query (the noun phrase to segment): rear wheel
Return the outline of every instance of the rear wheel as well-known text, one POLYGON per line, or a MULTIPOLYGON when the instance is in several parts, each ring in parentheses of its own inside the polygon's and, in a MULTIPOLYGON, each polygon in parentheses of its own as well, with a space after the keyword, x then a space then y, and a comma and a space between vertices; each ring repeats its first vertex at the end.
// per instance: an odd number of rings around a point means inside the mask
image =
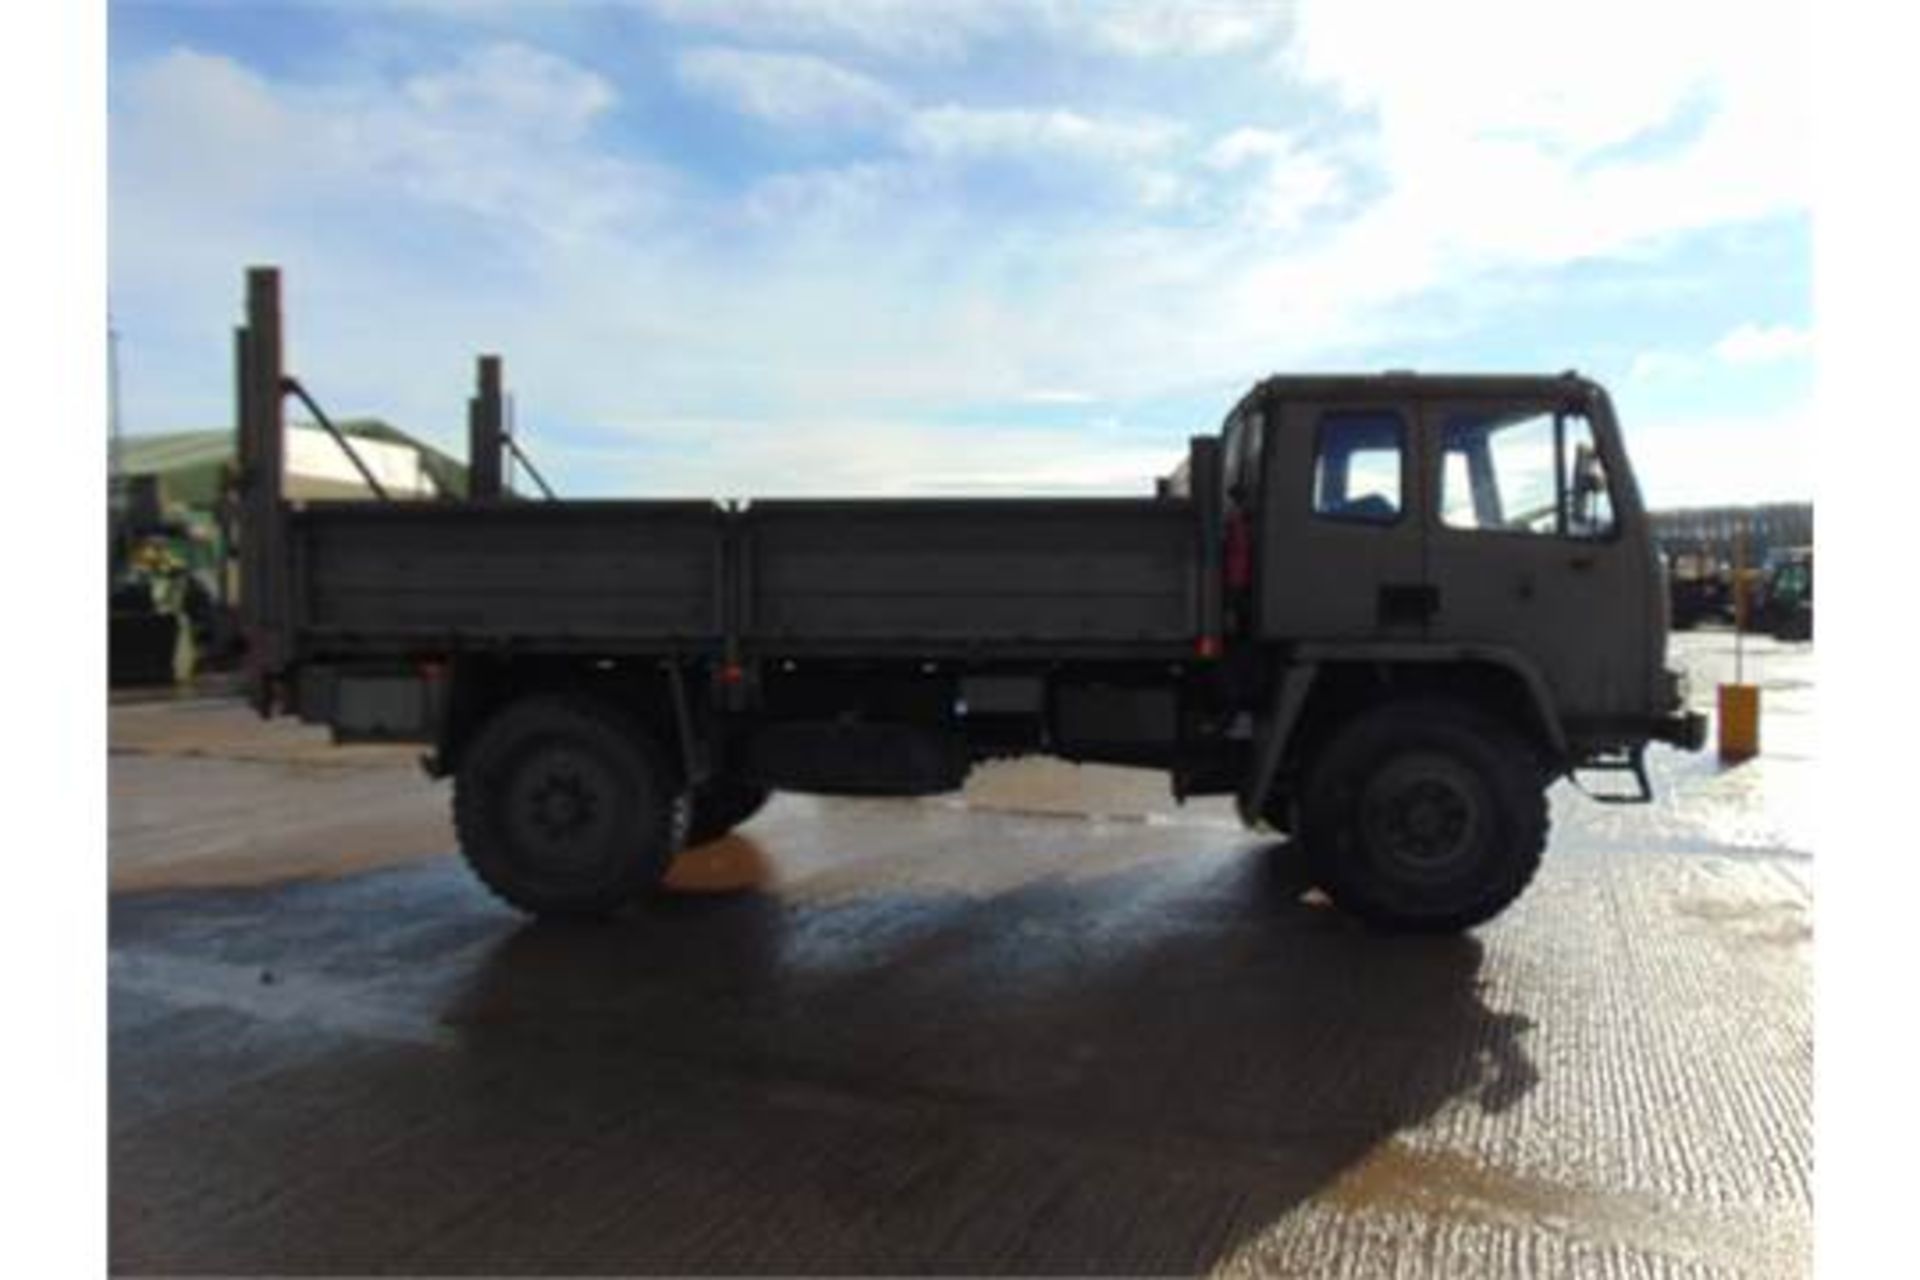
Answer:
POLYGON ((616 711, 584 698, 538 695, 514 703, 492 717, 467 749, 454 782, 454 820, 464 856, 484 885, 513 906, 540 915, 593 915, 614 911, 659 881, 680 843, 687 821, 687 801, 658 751, 640 728, 616 711))
POLYGON ((1548 820, 1540 770, 1525 740, 1503 723, 1463 704, 1437 699, 1391 705, 1366 713, 1335 736, 1312 769, 1301 803, 1301 834, 1321 883, 1339 906, 1375 926, 1396 931, 1453 932, 1490 920, 1519 896, 1537 870, 1547 837, 1548 820))
POLYGON ((749 819, 765 805, 771 794, 770 789, 728 778, 716 778, 695 789, 692 795, 692 812, 686 838, 687 847, 698 846, 719 838, 749 819))

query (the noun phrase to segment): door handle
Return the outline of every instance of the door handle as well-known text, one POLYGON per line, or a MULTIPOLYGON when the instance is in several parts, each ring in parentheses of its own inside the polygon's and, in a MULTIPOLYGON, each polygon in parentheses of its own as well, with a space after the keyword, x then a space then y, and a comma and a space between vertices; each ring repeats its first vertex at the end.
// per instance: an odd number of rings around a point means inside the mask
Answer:
POLYGON ((1382 626, 1424 624, 1438 612, 1440 602, 1439 589, 1429 584, 1384 584, 1379 587, 1377 598, 1377 620, 1382 626))
POLYGON ((1568 564, 1571 569, 1578 571, 1589 571, 1593 569, 1596 563, 1595 557, 1590 554, 1577 554, 1569 558, 1568 564))

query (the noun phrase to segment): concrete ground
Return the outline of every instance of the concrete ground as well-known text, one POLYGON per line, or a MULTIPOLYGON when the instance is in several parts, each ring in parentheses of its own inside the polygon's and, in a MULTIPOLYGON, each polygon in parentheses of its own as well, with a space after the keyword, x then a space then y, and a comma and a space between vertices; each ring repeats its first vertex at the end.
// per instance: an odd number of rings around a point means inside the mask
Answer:
MULTIPOLYGON (((536 927, 489 899, 452 855, 444 787, 426 782, 404 749, 327 747, 317 731, 256 720, 224 698, 119 702, 111 709, 111 1260, 123 1272, 1254 1272, 1346 1276, 1395 1274, 1798 1275, 1810 1266, 1812 649, 1750 640, 1741 665, 1764 692, 1762 758, 1738 767, 1659 751, 1655 807, 1607 807, 1558 789, 1553 847, 1539 881, 1512 911, 1469 937, 1378 939, 1306 897, 1287 847, 1239 830, 1222 802, 1173 807, 1157 776, 1032 762, 987 768, 957 800, 898 802, 780 798, 737 835, 682 856, 667 894, 613 926, 536 927)), ((1676 637, 1703 706, 1734 661, 1727 633, 1676 637)))

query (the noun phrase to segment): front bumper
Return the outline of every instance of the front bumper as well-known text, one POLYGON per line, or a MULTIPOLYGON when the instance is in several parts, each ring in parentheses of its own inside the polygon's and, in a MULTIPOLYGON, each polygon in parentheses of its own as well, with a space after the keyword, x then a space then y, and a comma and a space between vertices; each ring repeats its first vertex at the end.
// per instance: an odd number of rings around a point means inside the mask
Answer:
POLYGON ((1665 742, 1689 752, 1699 751, 1704 747, 1707 739, 1707 718, 1704 713, 1696 711, 1680 711, 1654 721, 1648 736, 1653 740, 1665 742))
POLYGON ((1658 704, 1667 709, 1665 714, 1655 717, 1645 736, 1650 740, 1664 742, 1689 752, 1702 750, 1706 741, 1706 717, 1702 712, 1688 710, 1691 679, 1686 671, 1667 668, 1660 673, 1662 677, 1658 704))

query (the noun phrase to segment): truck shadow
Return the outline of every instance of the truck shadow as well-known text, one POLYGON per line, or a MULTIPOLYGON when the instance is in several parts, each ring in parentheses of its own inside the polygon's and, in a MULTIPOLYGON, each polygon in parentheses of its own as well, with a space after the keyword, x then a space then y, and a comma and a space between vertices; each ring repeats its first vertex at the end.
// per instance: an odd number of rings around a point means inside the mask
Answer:
POLYGON ((1304 880, 1288 849, 1248 845, 1209 855, 970 892, 919 887, 781 896, 768 890, 665 898, 614 927, 526 926, 500 942, 444 1011, 461 1061, 448 1105, 498 1116, 555 1156, 542 1165, 538 1213, 490 1215, 406 1258, 407 1269, 792 1272, 1172 1272, 1213 1267, 1332 1188, 1396 1135, 1454 1107, 1504 1111, 1538 1083, 1522 1043, 1531 1022, 1485 1004, 1477 939, 1383 939, 1300 901, 1304 880))

